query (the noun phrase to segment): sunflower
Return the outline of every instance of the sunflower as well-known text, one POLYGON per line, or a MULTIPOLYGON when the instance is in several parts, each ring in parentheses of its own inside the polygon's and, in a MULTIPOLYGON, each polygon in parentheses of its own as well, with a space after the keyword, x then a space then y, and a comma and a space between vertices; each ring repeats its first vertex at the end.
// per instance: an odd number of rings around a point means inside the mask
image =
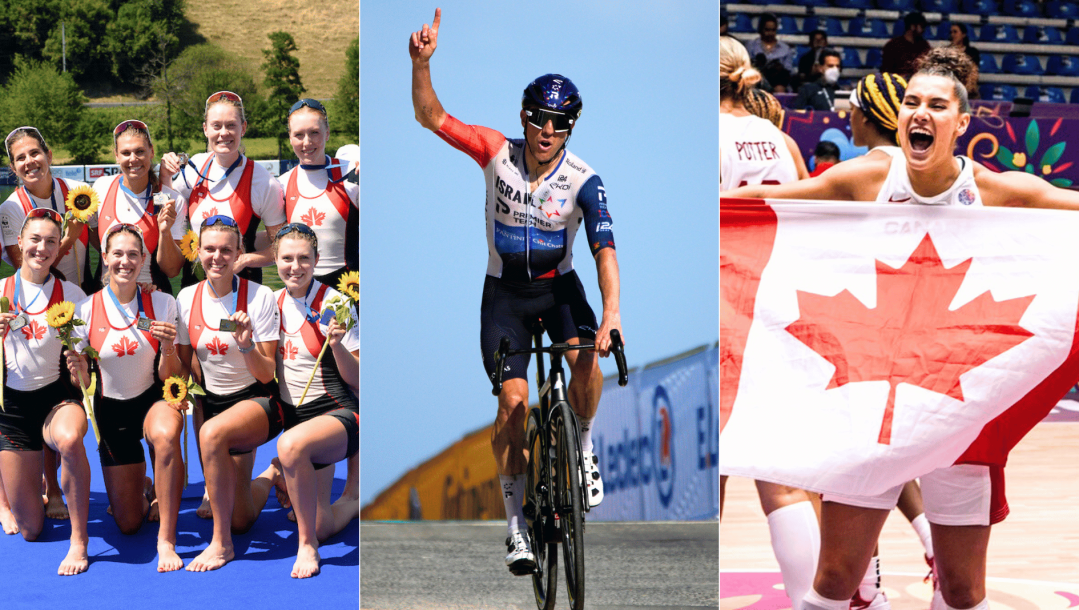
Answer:
POLYGON ((171 376, 165 381, 163 393, 165 401, 172 405, 177 405, 183 402, 186 398, 188 393, 187 382, 179 376, 171 376))
POLYGON ((189 229, 182 239, 180 246, 181 252, 185 259, 192 262, 197 258, 199 243, 198 235, 194 231, 189 229))
POLYGON ((68 195, 65 201, 65 205, 71 218, 84 223, 88 221, 93 214, 97 211, 100 204, 98 196, 95 190, 91 186, 83 185, 69 191, 68 195))
POLYGON ((337 287, 340 292, 345 295, 354 302, 357 302, 359 298, 359 283, 358 272, 352 271, 342 276, 337 287))
POLYGON ((69 301, 63 301, 50 307, 47 313, 47 321, 51 328, 60 328, 72 322, 74 315, 74 304, 69 301))

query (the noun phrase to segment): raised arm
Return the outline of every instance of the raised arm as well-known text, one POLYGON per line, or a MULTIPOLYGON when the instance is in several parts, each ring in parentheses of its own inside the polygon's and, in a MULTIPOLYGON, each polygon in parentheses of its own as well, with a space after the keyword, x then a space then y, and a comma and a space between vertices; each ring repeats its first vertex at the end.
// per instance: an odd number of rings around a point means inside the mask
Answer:
POLYGON ((1025 172, 1015 171, 995 173, 976 164, 975 177, 984 205, 991 206, 1024 207, 1075 210, 1079 211, 1079 192, 1054 186, 1040 177, 1025 172))
POLYGON ((412 63, 412 97, 416 120, 427 129, 437 132, 447 115, 436 95, 431 82, 429 61, 437 46, 438 29, 440 25, 441 9, 436 7, 434 19, 431 26, 424 24, 421 30, 412 33, 410 37, 409 52, 412 63))

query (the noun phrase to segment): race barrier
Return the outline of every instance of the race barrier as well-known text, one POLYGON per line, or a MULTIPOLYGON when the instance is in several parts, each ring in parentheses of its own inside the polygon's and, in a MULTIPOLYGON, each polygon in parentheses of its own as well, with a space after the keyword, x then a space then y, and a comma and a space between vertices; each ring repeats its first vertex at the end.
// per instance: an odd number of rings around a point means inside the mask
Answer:
MULTIPOLYGON (((613 377, 606 379, 593 435, 594 450, 600 457, 600 469, 605 485, 605 500, 590 512, 589 520, 703 520, 718 516, 718 346, 707 346, 631 371, 629 385, 621 389, 613 377)), ((401 477, 360 511, 363 520, 474 520, 501 519, 505 517, 494 460, 490 447, 491 425, 471 433, 401 477)))

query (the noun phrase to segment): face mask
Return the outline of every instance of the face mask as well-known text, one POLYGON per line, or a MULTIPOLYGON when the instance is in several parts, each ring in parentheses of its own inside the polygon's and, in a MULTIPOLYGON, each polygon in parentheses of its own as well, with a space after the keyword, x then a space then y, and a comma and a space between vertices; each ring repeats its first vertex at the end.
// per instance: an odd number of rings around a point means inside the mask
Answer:
POLYGON ((837 67, 830 67, 823 72, 825 81, 829 84, 834 84, 838 81, 840 73, 840 69, 837 67))

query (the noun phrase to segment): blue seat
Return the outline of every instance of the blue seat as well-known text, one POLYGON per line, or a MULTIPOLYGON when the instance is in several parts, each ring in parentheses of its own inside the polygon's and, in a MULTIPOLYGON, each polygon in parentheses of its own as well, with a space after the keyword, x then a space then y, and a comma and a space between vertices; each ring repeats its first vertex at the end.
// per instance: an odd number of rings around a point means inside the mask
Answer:
MULTIPOLYGON (((951 21, 943 21, 933 27, 932 23, 926 32, 926 39, 933 40, 950 40, 950 35, 951 21)), ((977 32, 971 30, 968 26, 968 32, 973 33, 976 37, 977 32)), ((974 40, 972 37, 972 43, 974 40)))
POLYGON ((1074 104, 1079 103, 1079 87, 1073 87, 1070 94, 1069 99, 1070 103, 1074 104))
POLYGON ((799 34, 800 32, 794 17, 788 15, 778 16, 778 26, 777 33, 782 35, 795 34, 799 34))
POLYGON ((755 32, 756 30, 749 15, 744 13, 738 13, 729 23, 730 30, 734 32, 755 32))
POLYGON ((877 0, 876 4, 877 8, 884 10, 893 10, 905 13, 914 10, 916 5, 914 0, 877 0))
POLYGON ((1067 55, 1052 55, 1048 57, 1046 68, 1046 74, 1052 75, 1069 76, 1079 76, 1079 60, 1073 56, 1067 55))
POLYGON ((882 64, 882 52, 880 48, 870 48, 867 52, 863 67, 874 69, 879 69, 882 64))
POLYGON ((862 68, 863 64, 857 49, 852 47, 845 47, 842 52, 842 64, 843 68, 862 68))
POLYGON ((1040 75, 1044 72, 1042 67, 1036 56, 1027 54, 1008 54, 1004 56, 1001 68, 1004 73, 1023 75, 1040 75))
POLYGON ((1079 45, 1079 28, 1074 28, 1074 27, 1067 30, 1065 38, 1066 44, 1073 45, 1079 45))
POLYGON ((1023 42, 1029 44, 1049 44, 1053 45, 1064 44, 1064 37, 1060 30, 1056 27, 1034 26, 1025 26, 1023 37, 1023 42))
POLYGON ((1012 43, 1020 43, 1020 38, 1014 26, 1007 24, 1000 24, 996 25, 990 24, 986 24, 980 29, 978 41, 983 42, 1012 43))
POLYGON ((873 0, 841 0, 839 5, 843 8, 870 9, 876 8, 873 0))
POLYGON ((849 36, 856 37, 879 38, 891 38, 886 25, 883 20, 872 18, 856 18, 851 20, 848 32, 849 36))
POLYGON ((803 20, 802 33, 807 34, 819 28, 819 18, 815 16, 806 16, 803 20))
POLYGON ((952 13, 957 12, 957 0, 920 0, 921 11, 928 12, 952 13))
POLYGON ((1029 86, 1024 92, 1024 96, 1039 102, 1058 103, 1066 103, 1066 99, 1062 89, 1058 87, 1048 86, 1049 87, 1029 86))
POLYGON ((818 17, 818 23, 815 29, 820 29, 825 31, 829 38, 842 37, 846 36, 846 28, 845 21, 835 17, 818 17))
POLYGON ((979 68, 979 72, 983 74, 995 74, 1000 72, 995 56, 988 53, 982 53, 980 57, 979 68))
POLYGON ((962 12, 980 15, 999 15, 999 9, 995 0, 962 0, 962 12))
POLYGON ((1062 18, 1066 19, 1079 17, 1079 5, 1072 2, 1057 0, 1053 0, 1045 4, 1045 16, 1049 18, 1062 18))
POLYGON ((1041 17, 1041 12, 1037 4, 1032 0, 1003 0, 1003 12, 1007 15, 1021 17, 1041 17))
POLYGON ((1017 92, 1015 87, 1010 85, 997 85, 986 84, 979 86, 980 97, 984 100, 1003 101, 1013 101, 1017 96, 1017 92))

